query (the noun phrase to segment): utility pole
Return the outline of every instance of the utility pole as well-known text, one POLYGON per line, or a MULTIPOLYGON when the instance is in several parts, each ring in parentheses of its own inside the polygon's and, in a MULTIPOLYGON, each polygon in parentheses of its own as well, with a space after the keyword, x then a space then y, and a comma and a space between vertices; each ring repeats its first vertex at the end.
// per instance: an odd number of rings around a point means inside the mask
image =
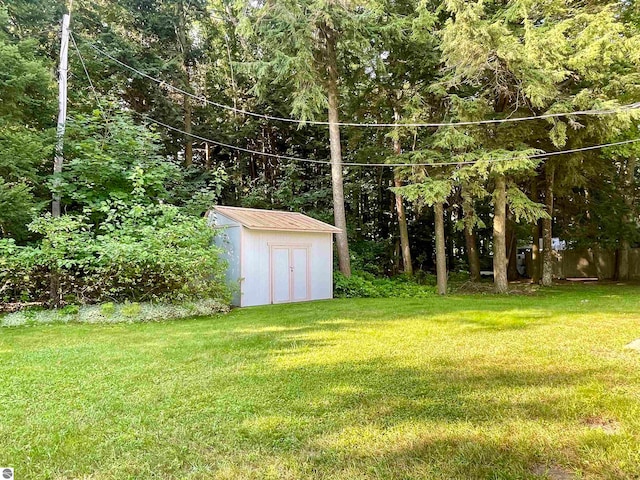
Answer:
MULTIPOLYGON (((70 13, 63 15, 62 25, 60 53, 59 76, 59 108, 56 138, 56 145, 53 171, 54 176, 61 173, 64 159, 63 154, 65 127, 66 127, 67 95, 68 63, 69 36, 70 18, 70 13)), ((59 217, 61 213, 61 205, 59 193, 54 192, 52 202, 52 217, 59 217)), ((58 186, 59 182, 55 180, 54 186, 58 186)))
MULTIPOLYGON (((56 144, 53 173, 54 173, 54 188, 52 200, 52 216, 56 218, 61 216, 61 201, 60 194, 54 190, 59 185, 59 179, 55 177, 62 172, 64 158, 63 154, 64 138, 66 123, 67 101, 68 59, 70 18, 71 6, 70 4, 69 12, 63 16, 62 22, 61 39, 59 73, 59 110, 56 137, 56 144)), ((58 269, 53 266, 50 273, 50 298, 51 302, 54 306, 58 306, 60 302, 60 281, 58 269)))

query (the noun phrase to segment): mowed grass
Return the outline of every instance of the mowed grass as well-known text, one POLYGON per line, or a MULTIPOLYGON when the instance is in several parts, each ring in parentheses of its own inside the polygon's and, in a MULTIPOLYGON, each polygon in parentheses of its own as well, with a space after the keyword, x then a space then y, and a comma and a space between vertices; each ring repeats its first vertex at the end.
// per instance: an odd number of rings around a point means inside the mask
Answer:
POLYGON ((417 479, 640 478, 640 353, 623 347, 640 336, 640 286, 575 285, 555 288, 535 296, 455 296, 420 299, 353 299, 242 309, 222 317, 147 324, 37 326, 0 330, 0 466, 13 466, 19 479, 417 479))

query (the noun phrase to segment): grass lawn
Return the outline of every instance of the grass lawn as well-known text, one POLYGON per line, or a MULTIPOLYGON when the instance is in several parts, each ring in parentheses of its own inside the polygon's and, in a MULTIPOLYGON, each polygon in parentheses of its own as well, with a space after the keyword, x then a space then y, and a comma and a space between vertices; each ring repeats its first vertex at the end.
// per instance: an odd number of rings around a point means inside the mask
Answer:
POLYGON ((14 466, 17 479, 339 479, 415 479, 640 478, 640 353, 623 347, 640 336, 640 286, 572 285, 554 288, 536 296, 456 296, 420 299, 355 299, 242 309, 222 317, 145 324, 36 326, 0 329, 0 466, 14 466))

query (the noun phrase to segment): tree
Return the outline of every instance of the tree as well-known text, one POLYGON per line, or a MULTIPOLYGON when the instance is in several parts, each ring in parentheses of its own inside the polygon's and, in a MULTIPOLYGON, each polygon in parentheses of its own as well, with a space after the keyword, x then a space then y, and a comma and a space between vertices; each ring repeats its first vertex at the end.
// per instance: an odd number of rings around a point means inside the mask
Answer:
MULTIPOLYGON (((623 179, 622 192, 623 190, 624 201, 627 211, 622 218, 624 226, 637 227, 637 214, 635 210, 635 206, 637 197, 636 192, 636 182, 637 154, 633 151, 626 159, 622 166, 623 179)), ((622 235, 618 256, 616 277, 620 280, 629 280, 630 276, 629 268, 630 252, 632 241, 628 235, 622 235)), ((637 238, 637 229, 631 229, 631 234, 637 238)))
POLYGON ((38 50, 32 39, 13 40, 11 35, 4 33, 9 30, 10 22, 6 11, 0 6, 0 73, 0 153, 0 237, 12 237, 22 242, 30 236, 26 227, 33 215, 42 208, 48 193, 43 187, 43 179, 47 158, 52 151, 53 101, 53 80, 48 62, 34 53, 38 50))
MULTIPOLYGON (((374 0, 369 2, 208 0, 97 0, 74 5, 74 33, 100 101, 96 100, 76 53, 71 52, 70 115, 75 122, 66 154, 73 165, 64 175, 65 208, 72 214, 113 199, 131 202, 132 175, 141 167, 151 200, 175 203, 195 216, 217 198, 226 204, 302 211, 329 222, 335 213, 333 186, 341 184, 350 252, 341 259, 352 260, 355 268, 378 274, 442 267, 457 268, 453 251, 465 252, 474 280, 503 238, 491 228, 506 218, 507 272, 513 273, 515 247, 532 243, 540 233, 536 219, 547 210, 546 242, 556 235, 580 244, 618 252, 619 275, 624 278, 625 257, 637 238, 637 174, 631 179, 636 151, 632 148, 584 151, 533 162, 529 154, 571 149, 637 137, 638 112, 598 116, 572 115, 513 123, 415 129, 402 123, 503 120, 576 110, 616 108, 640 99, 638 6, 631 2, 567 2, 493 1, 374 0), (451 194, 427 210, 415 208, 391 188, 422 184, 426 179, 451 183, 451 194), (333 128, 269 119, 226 109, 210 102, 274 116, 327 120, 330 110, 349 122, 401 123, 398 128, 333 128), (332 182, 329 166, 276 157, 282 155, 323 161, 331 156, 331 146, 340 147, 338 167, 347 162, 382 164, 476 162, 472 165, 390 168, 336 168, 342 179, 332 182), (145 114, 177 129, 154 127, 152 150, 141 150, 134 141, 150 139, 145 114), (91 45, 159 80, 159 84, 108 59, 91 45), (207 97, 211 102, 199 101, 172 88, 207 97), (218 145, 214 141, 249 149, 253 154, 218 145), (101 103, 107 122, 93 114, 101 103), (190 133, 215 140, 210 142, 191 137, 190 133), (545 182, 545 170, 554 174, 545 182), (117 115, 124 108, 131 116, 117 115)), ((50 89, 58 49, 57 26, 64 9, 64 0, 0 0, 9 14, 2 27, 2 102, 0 106, 0 193, 2 234, 23 243, 36 238, 24 228, 43 200, 49 199, 50 132, 56 107, 50 89)), ((503 272, 502 254, 496 256, 497 273, 503 272)))
POLYGON ((291 113, 303 120, 316 118, 319 112, 326 110, 328 115, 334 212, 335 225, 342 231, 336 235, 338 257, 341 273, 350 275, 350 264, 345 206, 341 140, 339 127, 340 81, 350 63, 358 63, 358 54, 366 57, 369 40, 363 25, 368 13, 366 8, 351 2, 308 0, 304 2, 267 2, 257 7, 250 2, 245 10, 250 13, 241 21, 240 34, 251 38, 256 46, 254 57, 256 61, 246 64, 256 72, 258 82, 256 92, 263 95, 268 86, 288 84, 293 86, 291 108, 291 113))
MULTIPOLYGON (((591 4, 566 8, 563 2, 551 2, 543 6, 517 1, 505 5, 500 2, 454 2, 446 5, 452 15, 443 31, 443 55, 450 73, 443 85, 459 95, 454 106, 460 114, 489 115, 493 117, 527 115, 589 108, 614 107, 621 104, 624 97, 614 88, 607 88, 614 64, 624 72, 624 81, 633 84, 638 80, 631 76, 632 62, 621 55, 637 42, 616 16, 612 5, 591 4)), ((516 154, 521 156, 524 151, 552 151, 577 142, 609 140, 611 128, 629 128, 628 115, 617 116, 558 119, 542 122, 498 125, 474 132, 478 144, 501 149, 517 147, 516 154)), ((556 163, 548 160, 545 169, 547 177, 545 201, 547 206, 543 231, 545 245, 546 271, 543 275, 543 283, 549 283, 551 274, 549 261, 554 184, 556 163)), ((494 175, 496 207, 501 209, 503 184, 500 174, 494 175)), ((494 210, 495 233, 501 232, 502 212, 494 210)), ((535 162, 529 162, 525 178, 535 174, 535 162)), ((494 247, 502 248, 501 243, 494 240, 494 247)), ((507 184, 511 174, 505 171, 507 184)), ((497 263, 502 267, 501 257, 497 263)))
POLYGON ((182 211, 200 217, 217 199, 226 180, 225 172, 218 170, 209 170, 196 179, 189 170, 181 169, 178 163, 169 160, 162 153, 161 136, 149 125, 135 123, 130 115, 121 113, 107 115, 97 110, 92 116, 74 115, 69 120, 67 147, 67 166, 60 179, 60 191, 69 211, 90 214, 91 220, 97 223, 104 217, 103 208, 105 204, 116 201, 122 203, 151 204, 162 203, 182 207, 182 211), (135 193, 138 183, 144 186, 144 199, 135 193))
MULTIPOLYGON (((382 123, 420 122, 431 113, 431 107, 424 97, 425 91, 438 75, 439 57, 436 50, 438 41, 435 33, 437 17, 430 5, 410 0, 395 2, 380 0, 375 3, 375 11, 383 12, 380 19, 376 28, 370 28, 372 49, 367 67, 370 74, 359 76, 354 83, 360 84, 360 90, 352 95, 352 101, 358 105, 357 114, 363 123, 369 118, 373 118, 382 123)), ((404 181, 401 170, 394 169, 393 183, 397 218, 404 273, 413 274, 412 258, 404 200, 398 188, 402 186, 404 181)), ((416 128, 396 127, 386 135, 392 142, 392 153, 386 161, 391 163, 404 162, 403 143, 408 145, 419 134, 416 128)))
POLYGON ((484 227, 484 222, 480 219, 476 213, 475 204, 477 200, 482 199, 488 194, 484 188, 473 178, 465 178, 465 171, 457 175, 462 183, 461 189, 463 216, 462 221, 458 223, 458 228, 464 231, 466 251, 468 260, 470 279, 473 282, 479 282, 481 278, 480 263, 476 234, 475 231, 476 227, 484 227))
POLYGON ((413 183, 402 187, 397 187, 392 190, 402 195, 410 201, 416 202, 419 205, 425 205, 433 207, 435 216, 436 246, 436 258, 437 290, 440 295, 445 295, 447 291, 447 271, 445 245, 444 212, 444 204, 451 193, 452 187, 452 182, 446 176, 441 174, 439 179, 427 176, 422 168, 420 173, 413 176, 413 183))

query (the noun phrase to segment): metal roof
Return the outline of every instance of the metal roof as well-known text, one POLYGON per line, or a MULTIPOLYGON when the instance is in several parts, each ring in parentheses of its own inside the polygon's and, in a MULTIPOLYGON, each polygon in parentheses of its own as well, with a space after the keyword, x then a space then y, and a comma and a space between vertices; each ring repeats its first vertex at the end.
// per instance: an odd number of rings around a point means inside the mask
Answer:
POLYGON ((336 227, 310 217, 301 213, 281 211, 222 206, 214 206, 213 211, 239 223, 248 229, 286 231, 339 233, 341 230, 336 227))

